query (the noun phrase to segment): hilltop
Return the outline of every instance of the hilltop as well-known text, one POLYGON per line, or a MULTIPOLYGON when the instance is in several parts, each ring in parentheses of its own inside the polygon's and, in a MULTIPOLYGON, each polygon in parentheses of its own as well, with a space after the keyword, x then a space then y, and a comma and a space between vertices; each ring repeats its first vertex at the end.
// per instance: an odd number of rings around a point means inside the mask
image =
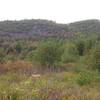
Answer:
POLYGON ((50 36, 55 37, 55 36, 62 37, 67 37, 65 38, 73 36, 73 34, 79 32, 85 34, 92 34, 92 33, 96 34, 100 33, 100 21, 98 20, 92 19, 94 20, 88 20, 80 21, 72 23, 66 24, 59 24, 55 22, 46 20, 42 20, 38 19, 37 20, 31 19, 33 20, 28 20, 12 21, 1 21, 0 24, 0 36, 16 37, 18 38, 21 37, 21 38, 28 37, 38 37, 36 36, 43 37, 52 37, 50 36))

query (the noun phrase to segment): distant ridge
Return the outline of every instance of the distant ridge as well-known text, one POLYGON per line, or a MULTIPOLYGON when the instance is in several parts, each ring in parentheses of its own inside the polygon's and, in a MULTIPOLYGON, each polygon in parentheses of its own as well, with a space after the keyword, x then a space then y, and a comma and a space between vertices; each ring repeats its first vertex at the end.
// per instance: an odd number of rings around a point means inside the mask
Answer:
POLYGON ((85 34, 99 34, 100 32, 100 21, 95 19, 89 20, 80 21, 72 23, 66 24, 58 24, 55 22, 46 20, 36 19, 38 20, 31 19, 33 20, 28 20, 12 21, 1 21, 0 24, 0 36, 17 37, 17 38, 22 37, 20 38, 27 37, 35 37, 33 36, 38 37, 38 36, 41 37, 52 37, 50 36, 55 37, 55 36, 62 37, 67 37, 65 38, 71 37, 75 34, 73 33, 79 32, 85 34))
POLYGON ((96 34, 100 33, 100 21, 95 19, 91 19, 93 20, 87 20, 75 22, 74 23, 70 23, 69 26, 68 26, 70 31, 75 33, 76 32, 80 32, 85 34, 89 34, 93 33, 96 34))

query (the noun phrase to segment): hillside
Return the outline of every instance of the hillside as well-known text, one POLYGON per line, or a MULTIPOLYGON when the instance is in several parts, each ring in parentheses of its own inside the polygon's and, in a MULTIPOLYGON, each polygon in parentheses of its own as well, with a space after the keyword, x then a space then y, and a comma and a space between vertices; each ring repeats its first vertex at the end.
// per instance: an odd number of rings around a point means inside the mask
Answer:
POLYGON ((18 37, 23 37, 38 36, 57 36, 59 33, 59 35, 62 34, 60 35, 64 34, 63 35, 68 33, 68 29, 67 25, 59 24, 56 23, 51 21, 43 20, 23 20, 19 21, 4 21, 0 22, 0 35, 5 36, 9 35, 7 36, 18 37))
POLYGON ((75 32, 73 33, 80 32, 86 34, 91 34, 92 33, 96 34, 100 33, 100 21, 98 20, 84 20, 86 21, 82 21, 71 23, 68 25, 70 32, 75 32))
POLYGON ((1 36, 15 37, 19 38, 20 36, 21 38, 28 37, 33 37, 37 36, 44 37, 52 36, 55 37, 53 36, 65 37, 69 37, 73 36, 74 33, 79 32, 87 34, 96 33, 96 34, 100 33, 100 21, 98 20, 88 20, 76 22, 68 24, 57 24, 56 22, 45 20, 41 20, 39 19, 35 20, 31 19, 33 20, 29 20, 13 21, 1 21, 0 24, 0 36, 3 37, 1 36))

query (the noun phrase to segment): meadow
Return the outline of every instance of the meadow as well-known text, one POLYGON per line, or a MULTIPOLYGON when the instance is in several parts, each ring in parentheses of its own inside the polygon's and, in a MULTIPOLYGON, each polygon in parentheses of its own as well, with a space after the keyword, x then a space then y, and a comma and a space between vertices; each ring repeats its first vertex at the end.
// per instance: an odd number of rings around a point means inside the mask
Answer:
POLYGON ((36 41, 30 40, 18 40, 14 41, 8 39, 8 42, 4 40, 5 41, 0 41, 0 46, 1 44, 0 51, 0 100, 100 100, 100 43, 100 38, 97 36, 92 36, 90 37, 81 35, 80 33, 77 33, 75 37, 72 39, 67 40, 50 38, 36 41))

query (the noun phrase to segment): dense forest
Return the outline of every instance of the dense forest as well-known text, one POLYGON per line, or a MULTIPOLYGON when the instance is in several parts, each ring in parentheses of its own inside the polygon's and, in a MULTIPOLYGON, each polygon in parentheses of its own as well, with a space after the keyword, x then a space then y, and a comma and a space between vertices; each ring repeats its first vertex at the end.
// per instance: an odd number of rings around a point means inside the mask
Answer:
POLYGON ((55 22, 51 21, 43 20, 38 19, 40 20, 32 20, 10 21, 4 21, 0 22, 0 100, 100 100, 100 21, 98 20, 88 20, 82 21, 66 24, 59 24, 55 22))

